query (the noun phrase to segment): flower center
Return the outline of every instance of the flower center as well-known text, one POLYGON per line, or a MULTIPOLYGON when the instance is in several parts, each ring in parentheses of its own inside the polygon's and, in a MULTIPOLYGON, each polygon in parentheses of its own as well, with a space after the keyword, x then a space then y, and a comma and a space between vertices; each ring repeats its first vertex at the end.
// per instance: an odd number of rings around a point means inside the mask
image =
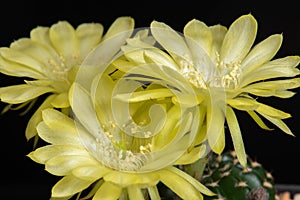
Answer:
MULTIPOLYGON (((137 138, 127 134, 121 130, 115 123, 110 121, 107 125, 103 126, 103 129, 99 131, 100 138, 96 138, 96 158, 104 165, 110 168, 122 171, 136 171, 144 165, 147 160, 147 156, 151 151, 152 146, 149 138, 137 138)), ((132 123, 130 123, 130 129, 128 130, 136 131, 136 128, 134 128, 132 123)))
POLYGON ((216 51, 216 60, 215 69, 210 69, 204 68, 206 67, 201 68, 201 72, 192 64, 186 61, 187 60, 182 60, 180 64, 181 68, 181 72, 186 79, 193 85, 198 88, 208 89, 207 88, 207 86, 222 88, 228 88, 235 89, 239 82, 239 76, 241 75, 240 62, 236 62, 224 63, 220 58, 219 54, 216 51), (211 70, 212 71, 207 71, 207 70, 211 70))

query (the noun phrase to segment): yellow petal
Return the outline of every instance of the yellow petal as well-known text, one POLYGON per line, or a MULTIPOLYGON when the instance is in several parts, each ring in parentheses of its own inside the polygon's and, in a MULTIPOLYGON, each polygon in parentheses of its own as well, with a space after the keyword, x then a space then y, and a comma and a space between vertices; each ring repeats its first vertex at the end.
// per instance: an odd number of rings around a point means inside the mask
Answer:
POLYGON ((110 63, 114 56, 121 50, 121 46, 125 44, 127 38, 131 36, 133 30, 134 24, 134 20, 130 17, 118 17, 113 23, 98 45, 94 49, 85 59, 77 73, 76 82, 82 85, 84 88, 89 89, 95 74, 101 74, 105 70, 107 63, 110 63))
POLYGON ((241 61, 247 54, 251 48, 254 42, 256 37, 257 27, 257 23, 254 17, 250 14, 246 15, 244 15, 240 17, 232 23, 227 32, 224 39, 221 50, 220 55, 220 60, 224 61, 224 63, 231 63, 229 62, 237 63, 241 61))
POLYGON ((50 95, 50 96, 46 98, 36 111, 34 113, 29 120, 26 127, 25 134, 27 140, 28 140, 37 135, 37 128, 38 124, 42 121, 42 112, 43 110, 48 108, 52 108, 51 101, 55 98, 56 94, 52 95, 50 95))
POLYGON ((87 90, 86 90, 80 85, 76 83, 75 83, 71 86, 69 94, 69 100, 73 111, 76 117, 80 122, 90 133, 94 133, 94 134, 98 133, 99 130, 102 130, 95 112, 94 106, 90 95, 87 90), (77 100, 80 99, 80 101, 77 100))
POLYGON ((93 198, 93 200, 100 200, 98 199, 105 200, 118 200, 121 194, 122 190, 122 188, 112 183, 108 182, 104 182, 95 194, 93 198))
POLYGON ((225 105, 222 98, 224 98, 222 94, 217 94, 212 91, 210 101, 207 108, 207 137, 209 144, 213 151, 219 154, 222 152, 225 146, 224 126, 225 118, 224 107, 225 105))
POLYGON ((81 179, 92 181, 95 181, 103 177, 103 176, 111 171, 111 169, 109 169, 100 165, 96 165, 94 166, 85 166, 79 167, 73 170, 72 173, 75 176, 81 179))
POLYGON ((274 130, 270 128, 262 121, 262 119, 253 111, 247 111, 247 112, 254 120, 260 127, 266 130, 274 130))
POLYGON ((127 35, 130 36, 134 27, 134 23, 135 23, 133 18, 131 17, 124 16, 122 17, 118 17, 111 25, 105 34, 103 38, 103 40, 105 40, 109 38, 117 36, 121 33, 124 34, 124 32, 129 32, 125 34, 127 35))
POLYGON ((76 155, 89 156, 89 153, 83 147, 79 146, 72 145, 68 145, 62 144, 64 145, 47 145, 39 148, 32 152, 28 155, 30 158, 36 162, 43 164, 44 164, 50 159, 56 156, 65 155, 76 155))
POLYGON ((63 176, 68 174, 73 170, 79 167, 92 165, 91 166, 97 165, 96 166, 100 164, 97 161, 91 157, 78 155, 58 155, 60 156, 56 156, 47 161, 45 165, 45 169, 50 173, 59 176, 63 176))
POLYGON ((167 170, 162 170, 158 173, 160 173, 160 179, 163 184, 164 184, 174 192, 180 197, 183 199, 196 200, 201 200, 204 198, 203 197, 199 191, 194 187, 194 185, 189 182, 189 181, 170 170, 165 169, 167 170))
POLYGON ((204 156, 206 148, 204 145, 202 145, 194 148, 190 151, 188 151, 179 158, 176 162, 176 164, 183 165, 190 164, 195 162, 200 158, 204 156))
POLYGON ((280 58, 276 59, 266 63, 261 66, 245 77, 243 77, 242 82, 239 84, 242 86, 248 85, 250 83, 273 78, 284 77, 292 77, 297 75, 300 74, 300 70, 297 67, 300 61, 300 57, 298 56, 286 56, 288 57, 280 58))
POLYGON ((212 49, 213 54, 211 55, 213 60, 217 61, 217 55, 213 52, 219 52, 221 51, 221 47, 225 36, 227 31, 227 29, 226 27, 219 24, 216 25, 212 26, 209 27, 209 28, 212 34, 213 38, 213 51, 212 49))
POLYGON ((67 67, 75 65, 75 58, 78 58, 79 53, 78 44, 78 40, 77 40, 74 28, 68 22, 64 21, 59 21, 59 22, 51 26, 49 31, 49 35, 51 42, 58 54, 62 56, 65 63, 67 67))
POLYGON ((117 171, 112 171, 112 172, 105 175, 104 176, 104 180, 110 182, 111 182, 121 187, 127 187, 131 185, 137 184, 145 186, 152 186, 157 184, 159 180, 159 178, 158 174, 153 172, 151 173, 129 173, 117 171))
POLYGON ((185 179, 186 180, 196 188, 197 190, 206 195, 211 196, 215 195, 215 193, 214 193, 207 188, 207 187, 202 184, 197 180, 192 177, 188 174, 183 171, 182 171, 175 167, 171 167, 171 168, 166 169, 173 173, 185 179))
POLYGON ((49 27, 45 27, 39 26, 31 30, 30 34, 30 38, 34 41, 40 43, 41 43, 47 46, 47 45, 51 46, 51 43, 49 35, 49 27))
POLYGON ((255 100, 248 98, 240 97, 236 97, 238 98, 231 99, 227 99, 226 102, 231 106, 234 108, 241 110, 246 110, 246 111, 250 110, 254 110, 258 108, 259 106, 255 100))
POLYGON ((271 117, 282 119, 288 118, 292 116, 290 114, 274 108, 265 104, 259 103, 257 102, 259 106, 256 110, 258 113, 267 115, 271 117))
POLYGON ((11 48, 7 48, 3 47, 4 48, 0 48, 0 52, 1 56, 7 60, 18 64, 22 66, 22 65, 31 70, 37 71, 41 74, 45 76, 47 76, 48 75, 44 73, 44 69, 43 63, 42 63, 30 56, 23 53, 23 52, 15 50, 11 48))
POLYGON ((80 55, 81 60, 85 59, 85 58, 88 54, 101 40, 103 32, 103 25, 98 23, 82 23, 84 24, 80 24, 76 29, 76 36, 78 39, 78 43, 80 55))
POLYGON ((289 135, 290 135, 294 136, 292 132, 288 126, 280 119, 276 118, 263 114, 260 113, 260 114, 275 125, 283 131, 289 135))
POLYGON ((51 87, 36 86, 25 84, 19 84, 21 85, 16 85, 4 87, 0 88, 0 97, 1 101, 8 103, 15 104, 22 103, 31 100, 44 94, 50 92, 54 92, 54 89, 51 87))
POLYGON ((7 60, 1 56, 0 57, 0 72, 7 75, 11 76, 22 77, 28 77, 36 79, 42 79, 46 77, 46 75, 41 72, 37 70, 32 68, 25 65, 19 64, 15 62, 7 60))
POLYGON ((130 200, 140 200, 144 199, 144 196, 141 190, 141 188, 135 185, 131 185, 133 186, 130 186, 127 188, 128 194, 130 200))
POLYGON ((39 62, 42 68, 40 70, 44 71, 45 75, 49 75, 46 73, 52 72, 53 65, 62 66, 62 63, 60 58, 56 51, 53 48, 51 44, 45 45, 39 42, 33 40, 29 38, 22 38, 12 43, 10 47, 12 49, 21 52, 25 55, 30 57, 34 59, 39 62))
POLYGON ((254 46, 253 48, 246 57, 241 64, 242 74, 243 76, 247 76, 247 74, 254 70, 261 65, 272 59, 276 54, 280 47, 282 43, 282 35, 280 34, 276 34, 270 36, 266 39, 254 46))
POLYGON ((242 166, 245 167, 247 166, 247 157, 245 151, 244 145, 240 129, 239 124, 237 120, 236 116, 232 108, 228 106, 227 105, 226 114, 226 118, 227 122, 230 132, 234 147, 235 150, 237 154, 238 159, 242 166))
POLYGON ((69 175, 69 176, 64 177, 55 184, 52 189, 52 197, 66 197, 71 196, 77 193, 82 191, 88 187, 92 184, 92 182, 84 180, 79 179, 73 176, 69 175))
POLYGON ((66 92, 64 93, 58 94, 53 100, 51 103, 53 107, 58 108, 66 108, 70 106, 68 98, 68 93, 66 92))
POLYGON ((178 64, 183 59, 187 61, 192 61, 192 57, 189 49, 187 45, 182 36, 170 27, 167 25, 161 22, 153 21, 150 26, 151 30, 151 32, 156 40, 165 48, 170 54, 176 56, 174 57, 179 57, 178 64))
POLYGON ((155 89, 139 91, 134 92, 125 94, 117 94, 114 98, 125 101, 132 102, 130 103, 144 101, 148 100, 170 97, 174 95, 169 88, 160 88, 159 89, 155 89))
POLYGON ((213 36, 211 31, 207 25, 199 20, 194 19, 190 21, 185 25, 183 33, 184 33, 185 37, 190 38, 186 41, 195 42, 203 48, 209 56, 211 56, 213 52, 212 53, 213 41, 213 36))

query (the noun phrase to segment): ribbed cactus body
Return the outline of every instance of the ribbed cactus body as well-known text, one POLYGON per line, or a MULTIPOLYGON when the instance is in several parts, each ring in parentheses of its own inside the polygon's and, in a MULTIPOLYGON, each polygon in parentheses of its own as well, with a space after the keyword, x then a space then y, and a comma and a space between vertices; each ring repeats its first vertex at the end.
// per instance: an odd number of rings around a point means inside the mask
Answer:
POLYGON ((205 200, 275 200, 276 192, 274 186, 274 180, 271 174, 265 170, 261 164, 255 161, 248 157, 247 168, 243 168, 238 161, 235 151, 228 151, 219 156, 212 153, 209 158, 205 169, 201 178, 201 182, 207 186, 210 189, 217 194, 217 196, 205 197, 205 200))

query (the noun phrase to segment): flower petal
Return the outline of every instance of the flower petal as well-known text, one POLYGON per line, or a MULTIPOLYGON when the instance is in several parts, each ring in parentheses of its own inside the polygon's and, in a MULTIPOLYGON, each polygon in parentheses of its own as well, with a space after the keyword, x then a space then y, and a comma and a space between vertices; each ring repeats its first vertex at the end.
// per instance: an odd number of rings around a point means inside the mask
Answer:
POLYGON ((92 184, 92 182, 84 180, 78 179, 78 178, 71 175, 64 177, 53 186, 52 191, 52 197, 68 197, 80 192, 88 187, 92 184))
POLYGON ((94 166, 87 166, 79 167, 73 170, 72 173, 75 176, 81 179, 92 181, 96 181, 98 179, 102 178, 103 176, 111 171, 112 170, 105 167, 104 167, 99 164, 100 165, 94 166))
POLYGON ((240 84, 241 87, 248 85, 250 83, 268 79, 276 78, 281 77, 292 77, 300 74, 300 70, 297 67, 300 61, 300 57, 298 56, 286 56, 288 57, 280 58, 276 59, 266 63, 261 66, 255 70, 246 77, 243 77, 242 81, 240 84))
POLYGON ((280 34, 276 34, 270 36, 266 39, 256 45, 249 53, 246 57, 241 64, 242 74, 243 76, 247 76, 247 74, 254 70, 261 65, 272 59, 275 55, 279 49, 282 43, 282 35, 280 34))
POLYGON ((260 113, 260 114, 275 125, 279 128, 284 132, 292 136, 294 136, 294 135, 287 125, 280 119, 276 118, 263 114, 260 113))
POLYGON ((73 170, 79 167, 86 166, 90 166, 99 165, 99 162, 98 162, 90 156, 89 157, 85 155, 58 155, 60 156, 56 156, 47 161, 45 165, 45 169, 50 173, 54 175, 60 176, 64 176, 67 175, 73 170))
POLYGON ((80 56, 80 60, 84 60, 85 58, 88 54, 101 40, 103 32, 103 28, 102 24, 96 23, 82 23, 84 24, 80 24, 76 29, 76 36, 78 39, 79 52, 80 56))
POLYGON ((34 113, 29 120, 26 127, 25 134, 27 140, 28 140, 37 135, 37 126, 42 120, 42 110, 49 108, 53 108, 52 107, 51 103, 53 99, 54 99, 56 95, 51 95, 44 100, 44 101, 34 113))
POLYGON ((1 101, 8 103, 15 104, 22 103, 33 99, 46 93, 50 92, 54 92, 54 89, 51 87, 36 86, 25 84, 19 84, 21 85, 16 85, 4 87, 0 88, 0 97, 1 101))
POLYGON ((203 48, 209 56, 212 56, 213 38, 213 36, 209 27, 204 23, 198 20, 194 19, 190 21, 185 25, 183 32, 185 36, 186 37, 190 39, 186 41, 189 41, 191 38, 191 42, 195 42, 203 48))
POLYGON ((76 62, 76 60, 75 59, 79 57, 78 40, 77 40, 74 28, 67 22, 65 21, 59 21, 59 22, 51 26, 49 32, 49 36, 52 44, 60 56, 62 56, 65 64, 67 66, 74 66, 76 62))
POLYGON ((93 198, 93 200, 103 199, 106 200, 118 200, 121 194, 122 190, 122 188, 112 183, 108 182, 104 182, 95 194, 93 198))
POLYGON ((183 199, 198 200, 202 200, 203 198, 202 194, 195 188, 193 184, 192 184, 187 180, 186 179, 170 170, 164 169, 166 170, 163 170, 159 171, 160 175, 160 179, 163 184, 164 184, 174 192, 180 197, 183 199))
POLYGON ((221 50, 222 44, 225 36, 227 32, 227 28, 226 27, 219 24, 218 25, 210 26, 209 28, 212 34, 213 38, 213 44, 212 55, 212 60, 217 61, 217 56, 216 51, 218 54, 221 50))
POLYGON ((107 65, 120 50, 121 46, 125 44, 126 40, 132 33, 134 25, 134 20, 130 17, 119 17, 112 24, 107 32, 102 39, 102 40, 89 54, 83 62, 80 68, 77 73, 76 82, 80 83, 84 88, 89 89, 95 74, 101 74, 106 69, 105 65, 107 65))
POLYGON ((51 103, 53 107, 58 108, 66 108, 70 106, 68 99, 68 93, 66 92, 59 94, 55 97, 51 103))
POLYGON ((175 56, 173 57, 178 58, 177 63, 179 63, 183 59, 184 59, 186 63, 188 61, 192 61, 192 58, 191 53, 186 43, 181 35, 180 35, 174 30, 170 27, 164 23, 155 21, 153 21, 150 26, 151 30, 151 32, 156 40, 168 51, 170 55, 175 56))
POLYGON ((69 94, 69 99, 71 106, 76 118, 80 121, 80 122, 90 133, 95 134, 99 132, 97 131, 102 130, 102 129, 97 118, 91 98, 87 91, 80 85, 76 83, 75 83, 71 86, 69 94))
POLYGON ((112 172, 105 175, 104 176, 104 180, 115 184, 121 187, 127 187, 131 185, 138 184, 142 186, 152 186, 157 184, 159 180, 159 176, 158 174, 154 172, 148 173, 129 173, 117 171, 112 171, 112 172))
POLYGON ((133 186, 130 186, 127 188, 128 194, 130 200, 140 200, 144 199, 144 196, 141 190, 141 188, 135 185, 131 185, 133 186))
POLYGON ((82 155, 89 156, 88 152, 82 147, 80 146, 71 145, 67 145, 63 144, 64 145, 47 145, 39 148, 32 152, 28 155, 30 158, 36 162, 43 164, 44 164, 50 159, 56 156, 65 155, 82 155))
POLYGON ((225 63, 237 63, 243 60, 244 57, 246 56, 254 42, 256 37, 257 27, 257 23, 254 17, 250 14, 246 15, 244 15, 235 20, 229 28, 225 36, 222 46, 220 54, 220 60, 221 60, 225 63))
POLYGON ((240 129, 239 124, 237 120, 236 116, 232 108, 228 106, 227 105, 226 114, 226 118, 227 122, 230 132, 234 147, 235 150, 237 154, 238 159, 242 166, 245 167, 247 166, 247 157, 245 151, 244 145, 240 129))

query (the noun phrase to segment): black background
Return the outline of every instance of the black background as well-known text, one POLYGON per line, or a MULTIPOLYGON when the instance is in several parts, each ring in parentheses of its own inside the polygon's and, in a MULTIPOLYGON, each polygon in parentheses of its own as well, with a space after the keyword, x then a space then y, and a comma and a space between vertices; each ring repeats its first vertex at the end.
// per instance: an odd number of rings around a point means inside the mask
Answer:
MULTIPOLYGON (((257 43, 272 34, 282 33, 284 40, 281 48, 276 56, 281 57, 300 54, 300 12, 298 6, 292 1, 273 1, 273 3, 262 3, 262 1, 179 1, 135 1, 86 1, 39 1, 35 2, 25 1, 7 1, 6 5, 1 5, 0 18, 0 46, 8 46, 12 42, 22 37, 28 37, 31 30, 37 26, 49 26, 61 20, 67 20, 75 27, 81 23, 90 22, 98 22, 103 24, 106 29, 118 16, 132 16, 135 20, 135 27, 148 27, 152 20, 162 21, 181 32, 185 24, 190 20, 195 18, 204 22, 208 25, 220 24, 228 26, 241 15, 251 13, 258 21, 257 43)), ((260 98, 259 101, 267 103, 292 114, 292 118, 285 120, 294 133, 295 137, 289 136, 277 129, 269 132, 261 130, 246 114, 239 113, 239 120, 243 135, 246 151, 251 157, 263 164, 265 168, 271 172, 275 178, 275 182, 282 184, 300 184, 299 160, 300 150, 300 93, 289 99, 260 98)), ((25 128, 31 112, 21 118, 18 111, 12 111, 0 116, 1 133, 1 163, 0 198, 9 195, 13 199, 18 199, 22 196, 32 199, 49 199, 51 186, 60 178, 51 175, 44 171, 44 166, 35 163, 25 156, 32 150, 32 141, 27 142, 25 138, 25 128)), ((10 77, 0 74, 0 86, 20 83, 24 80, 10 77)), ((226 149, 232 148, 231 140, 228 138, 226 149)), ((0 103, 0 110, 4 107, 5 103, 0 103)))

